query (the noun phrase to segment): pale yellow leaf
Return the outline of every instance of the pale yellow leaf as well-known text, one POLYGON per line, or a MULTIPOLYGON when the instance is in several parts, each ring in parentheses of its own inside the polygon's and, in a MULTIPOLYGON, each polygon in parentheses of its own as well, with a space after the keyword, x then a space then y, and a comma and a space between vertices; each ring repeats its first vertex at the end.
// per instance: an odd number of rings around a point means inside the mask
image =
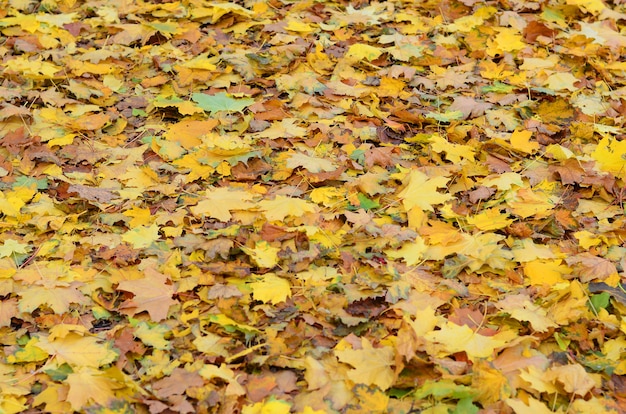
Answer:
POLYGON ((278 195, 272 200, 263 200, 258 203, 260 208, 264 211, 264 214, 269 221, 283 221, 287 216, 299 217, 309 212, 313 212, 317 211, 316 205, 302 199, 278 195))
POLYGON ((337 166, 334 165, 332 161, 322 158, 310 156, 309 155, 297 152, 290 155, 286 162, 286 167, 293 169, 298 167, 302 167, 309 171, 313 173, 327 172, 336 170, 337 166))
POLYGON ((505 400, 507 404, 515 411, 515 414, 554 414, 554 412, 547 407, 544 403, 531 397, 527 397, 528 405, 523 402, 519 399, 515 399, 509 398, 505 400))
MULTIPOLYGON (((391 368, 394 363, 395 352, 391 347, 374 348, 370 346, 363 349, 352 350, 354 349, 334 350, 340 362, 348 363, 354 368, 347 373, 349 379, 358 384, 375 385, 384 390, 389 389, 393 384, 395 380, 394 370, 391 368)), ((363 343, 369 343, 364 340, 363 343)))
POLYGON ((65 381, 69 385, 69 390, 67 396, 67 400, 75 411, 82 411, 90 402, 94 402, 104 406, 112 400, 115 396, 115 390, 121 386, 105 373, 91 367, 81 367, 68 375, 65 381))
POLYGON ((46 336, 40 336, 37 346, 55 357, 56 361, 60 364, 66 362, 72 366, 93 367, 99 367, 113 362, 117 357, 117 353, 113 351, 109 343, 100 341, 95 337, 84 337, 75 333, 69 333, 65 337, 52 340, 46 336))
POLYGON ((280 248, 273 247, 266 241, 262 240, 255 243, 255 248, 250 248, 242 247, 241 249, 247 254, 258 267, 263 268, 272 268, 278 264, 278 252, 280 252, 280 248))
POLYGON ((252 290, 253 299, 263 301, 261 302, 276 304, 284 301, 291 296, 291 287, 289 281, 279 277, 272 273, 267 273, 260 276, 259 281, 253 282, 249 284, 249 285, 252 290))
POLYGON ((247 210, 256 206, 252 201, 254 197, 253 194, 243 189, 222 187, 207 190, 203 199, 195 206, 191 207, 192 213, 198 217, 206 216, 215 218, 223 222, 228 222, 232 217, 231 212, 237 210, 247 210))
POLYGON ((407 212, 416 206, 426 211, 434 211, 433 205, 444 203, 452 198, 451 194, 438 192, 438 189, 446 187, 449 180, 447 177, 441 176, 430 178, 425 174, 415 168, 409 173, 406 187, 397 195, 402 199, 403 206, 407 212))

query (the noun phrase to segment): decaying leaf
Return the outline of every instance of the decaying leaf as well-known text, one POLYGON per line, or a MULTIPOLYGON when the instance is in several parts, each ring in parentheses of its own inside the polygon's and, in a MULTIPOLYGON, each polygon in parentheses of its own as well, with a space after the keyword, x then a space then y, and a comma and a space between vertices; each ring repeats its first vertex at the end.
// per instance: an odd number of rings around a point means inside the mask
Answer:
POLYGON ((626 367, 625 277, 626 121, 626 10, 622 1, 574 0, 483 2, 472 0, 405 2, 153 1, 133 2, 8 0, 0 9, 0 314, 0 412, 301 413, 536 413, 617 413, 623 411, 626 367))

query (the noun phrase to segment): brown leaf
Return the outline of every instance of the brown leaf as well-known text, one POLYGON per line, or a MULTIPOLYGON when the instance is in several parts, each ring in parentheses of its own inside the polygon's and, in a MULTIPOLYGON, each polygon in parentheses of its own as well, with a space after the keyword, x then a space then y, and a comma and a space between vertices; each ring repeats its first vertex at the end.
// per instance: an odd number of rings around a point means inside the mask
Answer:
POLYGON ((203 386, 204 382, 203 378, 196 372, 191 372, 182 368, 175 368, 170 375, 154 383, 152 387, 156 391, 156 395, 162 398, 167 398, 173 395, 182 395, 190 387, 199 387, 203 386))
POLYGON ((567 265, 574 266, 575 271, 574 274, 578 276, 581 282, 586 283, 595 280, 603 280, 609 277, 609 276, 617 274, 616 266, 610 261, 604 258, 595 256, 589 253, 581 253, 575 256, 566 258, 567 265))
POLYGON ((8 150, 10 154, 15 155, 19 154, 20 150, 33 143, 34 142, 33 138, 29 135, 24 127, 19 127, 13 131, 6 133, 0 140, 0 144, 8 150))
POLYGON ((551 38, 558 33, 556 30, 551 29, 542 23, 535 20, 531 20, 526 26, 523 31, 523 35, 527 43, 534 43, 540 35, 541 36, 551 38))
POLYGON ((248 398, 254 402, 262 401, 265 397, 269 396, 276 387, 278 385, 274 376, 268 373, 269 374, 255 375, 249 375, 247 379, 245 386, 248 398))
POLYGON ((480 186, 469 193, 469 198, 471 203, 474 204, 480 201, 486 200, 490 198, 496 191, 494 188, 482 186, 480 186))
POLYGON ((365 163, 367 168, 371 168, 375 165, 379 165, 385 168, 393 165, 397 163, 397 156, 399 153, 398 149, 393 147, 375 147, 370 149, 365 152, 365 163))
POLYGON ((9 298, 1 301, 0 304, 0 327, 8 327, 11 323, 11 319, 19 314, 17 304, 17 299, 13 298, 9 298))
POLYGON ((104 189, 91 187, 79 184, 73 184, 68 187, 68 192, 72 193, 76 193, 82 198, 86 200, 91 202, 104 203, 108 203, 115 199, 119 197, 115 194, 109 189, 104 189))
POLYGON ((575 159, 569 159, 564 161, 561 165, 553 166, 549 167, 550 171, 554 172, 559 174, 562 183, 567 185, 574 184, 582 182, 585 174, 585 170, 581 166, 579 161, 575 159))
POLYGON ((4 120, 11 117, 15 116, 26 117, 31 117, 32 115, 31 111, 27 108, 13 105, 9 103, 4 103, 0 112, 0 120, 4 120))
POLYGON ((121 309, 127 309, 133 315, 143 311, 147 311, 153 321, 158 322, 167 318, 170 306, 179 303, 171 298, 175 292, 173 285, 167 283, 169 277, 151 268, 146 268, 144 271, 145 277, 141 279, 120 281, 116 290, 127 291, 134 294, 134 298, 122 304, 121 309))
POLYGON ((489 103, 478 101, 470 97, 462 96, 458 96, 453 102, 448 109, 448 111, 461 111, 463 114, 463 119, 473 118, 478 117, 484 115, 486 110, 490 109, 493 105, 489 103))

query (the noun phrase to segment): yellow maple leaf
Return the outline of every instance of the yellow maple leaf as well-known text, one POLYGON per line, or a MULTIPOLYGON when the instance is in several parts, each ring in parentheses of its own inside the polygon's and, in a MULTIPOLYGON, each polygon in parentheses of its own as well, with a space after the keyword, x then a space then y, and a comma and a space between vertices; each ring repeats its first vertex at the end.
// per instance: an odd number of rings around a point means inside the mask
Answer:
POLYGON ((335 350, 335 354, 340 362, 347 363, 354 368, 347 373, 348 378, 356 384, 375 385, 384 390, 389 389, 393 384, 395 380, 394 370, 390 367, 394 365, 395 351, 390 347, 374 348, 366 338, 362 339, 363 349, 353 349, 335 350))
MULTIPOLYGON (((225 391, 225 396, 240 396, 245 394, 247 390, 237 382, 235 372, 229 368, 226 364, 222 364, 218 367, 217 365, 205 364, 198 372, 199 375, 208 380, 214 378, 218 378, 229 383, 225 391)), ((261 412, 265 414, 265 410, 261 412)), ((273 411, 269 411, 269 413, 273 413, 273 411)))
POLYGON ((285 27, 286 30, 294 32, 307 34, 316 30, 316 29, 309 24, 302 21, 290 19, 285 27))
POLYGON ((511 251, 512 251, 514 260, 518 262, 529 262, 538 259, 554 259, 557 257, 550 247, 545 245, 535 244, 531 238, 527 238, 520 240, 516 240, 513 245, 511 251))
POLYGON ((512 146, 516 149, 526 153, 532 153, 540 148, 540 145, 536 142, 531 142, 530 139, 532 136, 532 132, 527 130, 522 131, 516 129, 512 134, 510 138, 510 142, 512 146))
POLYGON ((303 410, 298 413, 299 414, 325 414, 328 412, 325 410, 316 410, 312 408, 309 406, 305 406, 303 410))
POLYGON ((42 349, 37 346, 39 341, 36 337, 32 337, 23 347, 18 349, 15 353, 7 357, 7 362, 12 364, 16 363, 31 362, 42 361, 47 359, 49 355, 42 349))
POLYGON ((346 188, 324 187, 319 187, 312 190, 310 194, 310 198, 314 203, 321 204, 327 207, 333 206, 340 200, 345 200, 346 196, 346 188))
POLYGON ((565 2, 569 5, 573 5, 577 6, 583 10, 592 14, 597 15, 601 13, 607 6, 600 0, 568 0, 565 2))
POLYGON ((323 45, 320 43, 316 43, 316 48, 314 53, 307 53, 307 61, 309 65, 316 73, 321 74, 326 74, 332 71, 335 65, 335 64, 327 54, 323 50, 323 45))
POLYGON ((508 202, 512 212, 516 215, 522 218, 527 218, 533 216, 537 218, 542 218, 550 215, 555 206, 554 198, 547 194, 541 191, 534 191, 529 188, 520 188, 515 193, 513 200, 508 202))
POLYGON ((497 27, 493 29, 498 33, 493 39, 488 42, 487 52, 491 57, 503 52, 509 52, 524 49, 527 45, 523 40, 519 31, 513 28, 505 27, 497 27))
POLYGON ((291 287, 289 281, 283 278, 277 276, 273 273, 266 273, 259 277, 259 280, 248 284, 252 290, 252 295, 255 300, 259 300, 265 303, 270 303, 275 304, 286 301, 287 298, 291 297, 291 287))
POLYGON ((583 249, 587 250, 591 247, 596 246, 602 243, 602 239, 593 233, 586 230, 581 230, 583 231, 574 232, 574 237, 578 240, 579 244, 583 249))
POLYGON ((73 366, 88 367, 92 367, 96 368, 113 362, 117 357, 117 353, 111 349, 110 345, 106 342, 102 343, 96 337, 83 336, 77 333, 73 332, 61 338, 57 337, 52 339, 46 336, 40 336, 37 346, 55 358, 59 364, 67 363, 73 366))
POLYGON ((452 195, 438 192, 438 188, 445 188, 449 180, 447 177, 441 176, 430 178, 425 174, 415 168, 408 174, 406 187, 397 195, 402 199, 403 206, 408 213, 413 207, 418 207, 426 211, 434 211, 432 206, 450 200, 452 195))
POLYGON ((258 203, 260 208, 264 211, 264 214, 269 221, 283 221, 287 216, 299 217, 309 212, 313 212, 317 211, 317 206, 305 200, 297 198, 278 195, 272 200, 263 200, 258 203))
POLYGON ((132 229, 138 226, 142 226, 149 225, 153 220, 153 216, 148 208, 141 208, 136 206, 131 209, 125 211, 121 214, 131 218, 129 225, 132 229))
POLYGON ((174 141, 179 143, 184 149, 192 149, 203 143, 201 137, 209 131, 211 131, 220 122, 215 119, 210 119, 208 120, 201 121, 195 120, 184 120, 170 126, 164 136, 169 141, 174 141))
POLYGON ((30 286, 18 292, 21 298, 18 306, 21 312, 31 312, 43 305, 47 305, 55 313, 60 315, 68 311, 72 303, 79 304, 85 304, 90 303, 89 298, 77 289, 77 285, 67 286, 52 286, 45 284, 42 286, 30 286))
POLYGON ((615 175, 623 179, 626 178, 626 141, 619 141, 615 139, 607 137, 603 137, 598 144, 598 145, 591 155, 599 165, 602 170, 613 173, 615 175))
POLYGON ((594 377, 599 379, 599 375, 593 376, 586 371, 580 364, 571 364, 569 365, 555 366, 550 368, 545 374, 545 378, 549 381, 557 382, 563 385, 566 392, 579 395, 584 396, 597 385, 594 377))
POLYGON ((0 192, 0 213, 10 217, 17 217, 20 213, 21 208, 25 206, 28 201, 32 199, 36 192, 35 188, 19 187, 15 190, 5 192, 0 192))
POLYGON ((192 342, 198 351, 210 356, 222 356, 224 357, 228 356, 228 352, 225 347, 228 340, 210 332, 206 332, 206 335, 196 337, 192 342))
POLYGON ((486 231, 502 229, 510 225, 514 220, 508 218, 508 214, 503 213, 502 214, 498 208, 490 208, 492 209, 487 209, 476 215, 467 218, 467 222, 480 230, 486 231))
POLYGON ((218 63, 218 58, 214 56, 210 58, 208 53, 204 53, 195 57, 191 59, 187 59, 182 63, 176 66, 180 66, 191 69, 195 69, 211 71, 216 69, 215 63, 218 63))
POLYGON ((115 390, 121 388, 123 384, 120 384, 104 372, 88 366, 83 366, 68 375, 65 381, 69 387, 67 395, 67 400, 71 405, 73 410, 80 411, 91 401, 104 406, 112 400, 115 396, 115 390))
POLYGON ((548 285, 552 286, 565 281, 563 276, 571 273, 573 271, 569 267, 563 264, 561 260, 532 260, 524 265, 524 273, 529 279, 529 283, 532 285, 548 285))
POLYGON ((215 218, 224 222, 228 222, 232 217, 231 212, 237 210, 246 210, 255 207, 255 203, 252 202, 254 195, 244 189, 236 188, 219 187, 207 190, 203 199, 195 206, 191 207, 192 213, 198 217, 206 216, 215 218))
POLYGON ((345 58, 352 60, 358 61, 364 59, 369 61, 374 60, 380 56, 383 52, 381 49, 376 47, 365 44, 361 44, 357 43, 350 46, 348 50, 345 55, 345 58))
POLYGON ((31 250, 31 246, 27 244, 21 243, 13 239, 6 239, 0 247, 0 258, 9 257, 13 256, 15 254, 27 254, 31 250))
POLYGON ((512 186, 522 187, 524 184, 522 177, 519 173, 511 172, 505 172, 507 173, 500 174, 493 176, 489 176, 482 180, 481 184, 484 186, 489 187, 495 186, 498 190, 505 191, 514 187, 512 186))
POLYGON ((244 17, 250 17, 253 13, 249 10, 235 3, 210 3, 203 7, 194 7, 191 12, 190 16, 195 19, 211 18, 206 20, 214 23, 218 22, 223 16, 230 13, 244 17))
POLYGON ((528 295, 522 294, 516 295, 509 295, 505 298, 497 303, 496 306, 503 311, 511 315, 511 317, 520 321, 528 321, 532 325, 533 329, 539 332, 545 332, 552 327, 557 327, 556 323, 549 318, 546 310, 533 303, 528 295))
POLYGON ((27 411, 28 407, 29 406, 25 405, 27 401, 26 397, 22 396, 2 395, 0 398, 0 411, 4 414, 16 414, 21 413, 27 411))
POLYGON ((507 80, 513 75, 513 71, 509 70, 505 70, 505 66, 504 62, 497 63, 490 60, 486 60, 479 63, 480 72, 483 77, 487 79, 500 80, 507 80))
POLYGON ((490 405, 502 400, 504 398, 511 396, 512 390, 507 377, 503 374, 502 370, 494 368, 490 362, 482 361, 477 361, 472 368, 472 385, 479 389, 475 400, 485 405, 490 405))
POLYGON ((268 242, 263 240, 255 243, 255 247, 253 249, 244 247, 241 248, 253 261, 258 267, 263 268, 272 268, 277 265, 278 261, 278 252, 280 252, 280 248, 272 247, 268 242))
POLYGON ((458 18, 454 20, 454 23, 448 24, 447 29, 453 32, 469 33, 474 27, 482 25, 484 22, 484 18, 476 14, 471 14, 473 15, 463 16, 458 18))
POLYGON ((606 340, 602 346, 602 351, 606 358, 612 361, 621 361, 621 353, 623 349, 626 349, 626 339, 622 337, 615 339, 606 340))
POLYGON ((522 400, 518 399, 507 398, 505 401, 515 412, 517 414, 554 414, 554 412, 550 409, 543 403, 541 401, 529 396, 526 396, 526 400, 528 404, 524 403, 522 400))
POLYGON ((235 329, 246 333, 247 334, 256 334, 260 332, 257 328, 251 326, 238 323, 232 319, 227 316, 222 314, 216 315, 211 315, 207 318, 210 322, 215 323, 225 328, 230 330, 235 329))
POLYGON ((359 402, 359 406, 363 409, 367 409, 368 412, 375 413, 386 413, 389 402, 389 397, 379 388, 357 384, 354 388, 354 393, 359 402))
POLYGON ((558 72, 551 75, 546 79, 545 84, 546 87, 555 91, 567 90, 571 92, 575 92, 578 88, 574 84, 579 81, 575 76, 568 72, 558 72))
POLYGON ((469 146, 465 145, 451 143, 437 133, 430 138, 431 149, 435 152, 439 153, 444 152, 446 153, 446 159, 454 163, 460 163, 462 158, 473 162, 475 153, 474 149, 469 146))
POLYGON ((474 360, 478 358, 488 358, 492 357, 495 350, 504 346, 517 337, 517 333, 510 331, 504 331, 492 336, 485 336, 475 332, 469 327, 465 325, 461 326, 447 321, 446 324, 442 325, 440 330, 427 333, 424 337, 434 344, 441 346, 441 351, 440 355, 449 355, 458 352, 465 351, 470 360, 474 360))
POLYGON ((379 96, 388 96, 397 97, 403 91, 406 86, 406 83, 398 79, 388 78, 390 77, 383 76, 380 81, 380 84, 377 90, 379 96))
POLYGON ((67 389, 67 385, 50 382, 45 389, 33 398, 32 406, 36 407, 45 403, 45 411, 50 413, 57 412, 71 412, 72 408, 70 403, 66 401, 67 389))
MULTIPOLYGON (((531 390, 534 390, 540 392, 554 393, 558 392, 558 388, 550 381, 546 379, 545 372, 530 364, 526 369, 520 371, 520 378, 527 382, 531 390)), ((529 387, 524 387, 527 389, 529 387)))
POLYGON ((171 348, 171 343, 165 339, 165 335, 169 333, 170 329, 164 325, 154 325, 143 322, 138 322, 134 327, 134 336, 139 339, 145 344, 159 350, 166 350, 171 348))
POLYGON ((289 414, 291 411, 291 405, 288 401, 276 399, 276 398, 272 396, 267 401, 261 402, 256 403, 252 405, 247 405, 242 408, 242 414, 289 414))
POLYGON ((405 315, 403 319, 409 324, 415 333, 418 338, 422 337, 426 334, 433 331, 438 324, 440 319, 436 314, 435 308, 429 304, 423 309, 418 309, 413 316, 414 316, 414 320, 407 315, 405 315))
POLYGON ((152 226, 138 226, 128 231, 122 235, 122 240, 132 245, 136 249, 146 248, 159 239, 159 226, 155 224, 150 225, 152 226))
POLYGON ((50 62, 44 61, 40 58, 32 61, 25 56, 18 56, 4 63, 7 71, 18 73, 22 76, 28 79, 40 80, 62 78, 65 76, 62 71, 62 67, 56 65, 50 62))
POLYGON ((383 252, 388 256, 393 259, 403 259, 405 263, 409 266, 414 266, 421 262, 423 254, 427 249, 427 247, 423 239, 418 235, 415 240, 411 242, 404 243, 400 249, 388 249, 383 252))
POLYGON ((298 167, 302 167, 309 171, 313 173, 318 173, 323 171, 327 172, 336 170, 337 168, 331 161, 327 159, 310 156, 302 153, 297 152, 289 155, 286 161, 286 167, 293 169, 298 167))

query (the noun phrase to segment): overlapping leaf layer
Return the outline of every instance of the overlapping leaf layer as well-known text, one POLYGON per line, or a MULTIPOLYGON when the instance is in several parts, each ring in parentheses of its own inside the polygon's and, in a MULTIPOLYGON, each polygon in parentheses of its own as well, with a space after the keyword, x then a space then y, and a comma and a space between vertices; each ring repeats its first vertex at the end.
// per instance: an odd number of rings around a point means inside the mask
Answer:
POLYGON ((133 412, 354 413, 375 412, 474 413, 623 412, 626 402, 626 294, 621 284, 625 273, 626 87, 626 5, 598 0, 354 2, 255 0, 239 2, 161 1, 4 0, 0 9, 0 339, 0 412, 133 412))

